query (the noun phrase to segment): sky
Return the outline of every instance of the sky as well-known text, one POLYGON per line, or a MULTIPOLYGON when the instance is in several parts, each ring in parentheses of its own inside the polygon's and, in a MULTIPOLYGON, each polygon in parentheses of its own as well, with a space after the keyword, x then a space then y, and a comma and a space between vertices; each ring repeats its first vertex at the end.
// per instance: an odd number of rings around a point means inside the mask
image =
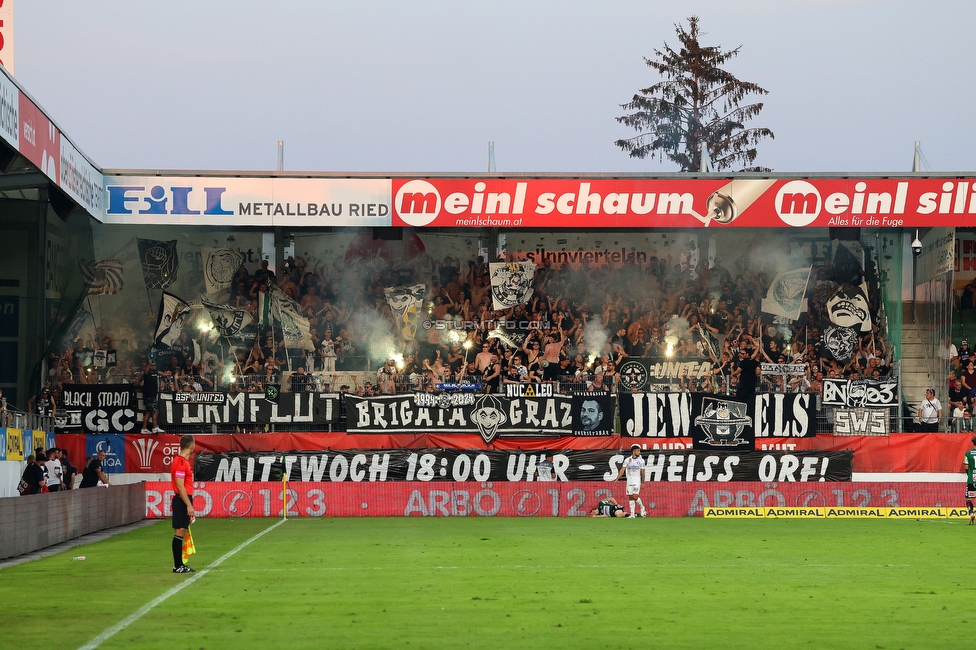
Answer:
POLYGON ((85 0, 17 0, 15 7, 15 77, 93 162, 103 168, 211 170, 274 170, 278 140, 285 140, 285 170, 324 172, 486 172, 488 141, 494 141, 498 172, 580 173, 619 172, 655 174, 678 171, 673 162, 631 159, 612 142, 635 134, 614 120, 635 93, 660 79, 643 61, 666 42, 676 44, 674 24, 698 14, 705 44, 743 48, 728 70, 769 90, 763 111, 750 125, 771 127, 776 137, 761 144, 756 164, 791 173, 911 171, 914 141, 919 140, 930 172, 973 172, 976 143, 972 27, 976 22, 976 2, 969 0, 930 1, 815 0, 663 1, 656 0, 443 2, 267 0, 85 0))

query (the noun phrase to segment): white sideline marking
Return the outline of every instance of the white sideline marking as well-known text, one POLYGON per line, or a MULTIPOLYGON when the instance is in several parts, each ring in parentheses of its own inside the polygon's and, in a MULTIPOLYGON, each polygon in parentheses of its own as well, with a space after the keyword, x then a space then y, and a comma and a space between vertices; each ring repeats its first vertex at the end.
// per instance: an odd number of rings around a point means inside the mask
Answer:
POLYGON ((113 636, 141 618, 155 607, 205 575, 254 541, 281 525, 286 520, 282 519, 244 542, 221 557, 207 567, 195 573, 189 578, 181 582, 147 604, 115 625, 107 629, 87 643, 79 647, 79 650, 93 650, 113 636))
MULTIPOLYGON (((801 568, 815 567, 820 568, 899 568, 910 567, 910 564, 894 564, 888 563, 868 564, 778 563, 724 563, 720 564, 684 563, 668 564, 602 564, 546 565, 446 566, 416 567, 417 571, 438 570, 506 570, 539 569, 623 569, 658 568, 671 569, 694 568, 754 568, 758 567, 801 568)), ((319 571, 405 571, 404 567, 302 567, 284 568, 278 567, 260 568, 221 569, 217 572, 283 572, 300 571, 304 572, 319 571)), ((956 566, 946 564, 937 566, 956 566)))

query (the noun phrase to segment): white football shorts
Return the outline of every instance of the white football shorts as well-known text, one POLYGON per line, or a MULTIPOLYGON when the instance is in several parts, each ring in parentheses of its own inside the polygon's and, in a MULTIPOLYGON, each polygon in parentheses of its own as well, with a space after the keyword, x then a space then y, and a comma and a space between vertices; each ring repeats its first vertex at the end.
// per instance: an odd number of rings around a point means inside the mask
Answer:
POLYGON ((639 495, 641 486, 641 482, 632 482, 628 481, 626 487, 626 493, 628 496, 635 495, 639 495))

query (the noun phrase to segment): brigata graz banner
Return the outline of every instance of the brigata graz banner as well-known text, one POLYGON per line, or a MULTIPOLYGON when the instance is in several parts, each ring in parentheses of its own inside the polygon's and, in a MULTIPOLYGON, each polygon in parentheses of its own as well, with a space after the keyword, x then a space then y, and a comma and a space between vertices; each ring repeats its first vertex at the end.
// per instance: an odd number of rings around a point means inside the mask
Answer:
POLYGON ((370 397, 345 396, 348 433, 479 433, 487 443, 500 436, 546 437, 579 434, 584 435, 612 434, 614 413, 612 396, 603 393, 578 397, 559 395, 544 397, 510 397, 464 393, 444 394, 417 393, 413 395, 370 397))
POLYGON ((865 407, 870 408, 898 406, 897 379, 873 380, 875 379, 854 380, 825 378, 823 382, 822 395, 822 402, 824 406, 837 406, 853 408, 865 407))
POLYGON ((196 399, 196 395, 177 393, 161 393, 159 401, 159 417, 163 426, 185 426, 218 424, 241 425, 268 424, 328 424, 336 421, 339 416, 339 397, 337 393, 324 393, 303 392, 299 393, 281 393, 276 401, 267 400, 264 393, 205 393, 202 400, 196 399))
POLYGON ((59 430, 81 430, 91 433, 128 433, 138 431, 140 427, 138 396, 136 387, 130 384, 119 384, 115 385, 65 385, 62 391, 60 412, 55 421, 59 430))
MULTIPOLYGON (((410 449, 387 449, 276 453, 242 452, 197 454, 195 458, 195 479, 202 482, 280 481, 284 470, 290 482, 385 482, 406 481, 537 482, 537 465, 545 458, 545 452, 534 453, 480 450, 410 449)), ((851 481, 853 453, 849 451, 833 452, 811 451, 782 452, 704 453, 685 451, 652 451, 643 453, 646 462, 645 481, 656 482, 712 481, 779 481, 792 482, 851 481)), ((628 452, 624 450, 582 450, 552 453, 555 481, 614 481, 628 452)))
POLYGON ((756 438, 780 437, 798 438, 815 436, 816 395, 804 393, 780 394, 758 394, 747 403, 715 394, 674 392, 670 393, 623 393, 618 396, 620 416, 621 435, 639 437, 693 437, 695 444, 716 449, 752 449, 756 438))

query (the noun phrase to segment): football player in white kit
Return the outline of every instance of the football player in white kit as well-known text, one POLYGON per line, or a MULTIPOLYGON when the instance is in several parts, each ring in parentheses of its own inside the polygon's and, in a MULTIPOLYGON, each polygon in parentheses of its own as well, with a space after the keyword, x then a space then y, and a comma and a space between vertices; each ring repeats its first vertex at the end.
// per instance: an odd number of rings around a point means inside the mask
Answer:
POLYGON ((641 448, 637 443, 631 446, 631 456, 625 459, 616 478, 617 481, 626 473, 627 478, 626 493, 629 499, 630 517, 635 517, 635 503, 640 507, 640 517, 646 517, 646 512, 645 507, 640 498, 640 493, 643 477, 643 471, 645 466, 645 462, 641 455, 641 448))

